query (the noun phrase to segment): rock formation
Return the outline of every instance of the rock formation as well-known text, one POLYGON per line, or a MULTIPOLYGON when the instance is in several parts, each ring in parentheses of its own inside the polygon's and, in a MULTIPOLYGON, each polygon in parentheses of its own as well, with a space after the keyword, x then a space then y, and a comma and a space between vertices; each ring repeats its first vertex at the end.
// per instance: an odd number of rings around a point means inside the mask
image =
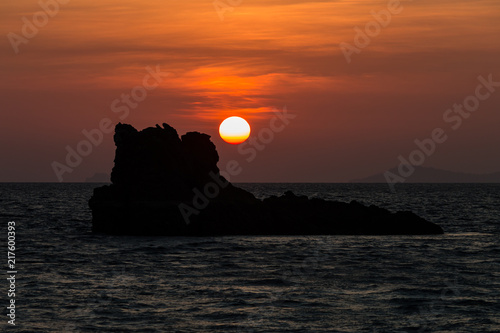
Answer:
POLYGON ((119 123, 115 129, 114 139, 116 146, 115 164, 111 176, 111 185, 96 188, 89 204, 92 211, 92 231, 101 233, 141 235, 299 235, 326 234, 365 235, 400 234, 440 234, 444 231, 438 226, 421 218, 410 212, 391 213, 387 210, 373 206, 368 207, 356 202, 346 203, 307 198, 287 192, 281 197, 273 196, 260 201, 250 193, 233 185, 220 175, 217 165, 219 158, 216 148, 208 135, 192 131, 179 138, 175 129, 166 124, 138 131, 130 125, 119 123))

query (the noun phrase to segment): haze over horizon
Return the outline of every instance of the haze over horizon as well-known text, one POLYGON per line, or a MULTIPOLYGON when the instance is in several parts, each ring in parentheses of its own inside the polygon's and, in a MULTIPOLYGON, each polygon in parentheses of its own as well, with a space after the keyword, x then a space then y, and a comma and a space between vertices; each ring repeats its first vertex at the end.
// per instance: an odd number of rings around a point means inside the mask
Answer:
MULTIPOLYGON (((500 87, 485 82, 500 82, 500 3, 488 0, 472 1, 401 1, 397 11, 366 44, 347 58, 339 45, 356 45, 357 27, 364 31, 367 23, 375 20, 373 13, 388 11, 388 1, 245 1, 229 10, 217 13, 212 1, 193 0, 188 3, 154 0, 150 2, 106 0, 97 3, 78 0, 60 1, 47 22, 23 42, 13 46, 12 33, 23 37, 23 27, 41 8, 36 0, 8 0, 0 4, 0 29, 4 37, 0 45, 2 79, 0 93, 2 109, 0 116, 0 182, 59 181, 53 169, 53 162, 64 164, 68 146, 74 150, 85 137, 82 131, 98 129, 103 119, 110 119, 108 127, 122 121, 140 129, 168 122, 181 135, 192 130, 210 134, 221 159, 220 170, 232 159, 239 161, 243 171, 231 182, 343 182, 372 175, 398 166, 400 155, 407 159, 418 147, 414 141, 427 142, 435 129, 441 128, 446 139, 425 156, 424 166, 466 173, 490 173, 500 171, 500 134, 500 87), (220 122, 230 116, 241 116, 250 123, 254 140, 270 126, 276 111, 285 109, 295 116, 248 162, 237 146, 225 143, 217 133, 220 122), (471 96, 477 96, 479 87, 480 101, 475 111, 447 112, 471 96), (143 100, 129 104, 120 99, 146 83, 149 87, 143 100)), ((100 143, 69 172, 63 174, 64 181, 82 181, 96 173, 111 173, 114 156, 113 134, 105 133, 100 143)))

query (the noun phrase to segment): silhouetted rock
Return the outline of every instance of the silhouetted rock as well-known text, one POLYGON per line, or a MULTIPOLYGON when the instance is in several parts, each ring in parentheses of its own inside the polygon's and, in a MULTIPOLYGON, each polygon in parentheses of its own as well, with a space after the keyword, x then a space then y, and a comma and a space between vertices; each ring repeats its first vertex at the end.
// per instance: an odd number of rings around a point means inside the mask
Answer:
POLYGON ((138 131, 130 125, 120 123, 116 126, 114 138, 116 146, 115 164, 111 176, 112 185, 96 188, 89 202, 93 218, 92 231, 113 234, 152 235, 231 235, 244 234, 267 235, 342 234, 360 235, 403 234, 439 234, 444 232, 440 227, 409 212, 392 213, 376 206, 365 206, 357 202, 343 203, 296 195, 289 191, 280 197, 273 196, 260 201, 251 193, 234 186, 221 176, 217 165, 219 158, 216 148, 208 135, 192 131, 179 138, 175 129, 166 124, 138 131))

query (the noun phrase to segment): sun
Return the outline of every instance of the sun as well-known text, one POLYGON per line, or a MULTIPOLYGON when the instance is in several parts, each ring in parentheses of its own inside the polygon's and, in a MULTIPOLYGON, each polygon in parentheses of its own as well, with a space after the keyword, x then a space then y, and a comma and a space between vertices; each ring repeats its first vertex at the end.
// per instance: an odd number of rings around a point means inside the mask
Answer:
POLYGON ((228 118, 227 118, 220 124, 219 128, 219 132, 222 139, 226 142, 232 144, 239 144, 245 141, 249 136, 251 131, 250 126, 246 120, 240 117, 233 116, 228 118))

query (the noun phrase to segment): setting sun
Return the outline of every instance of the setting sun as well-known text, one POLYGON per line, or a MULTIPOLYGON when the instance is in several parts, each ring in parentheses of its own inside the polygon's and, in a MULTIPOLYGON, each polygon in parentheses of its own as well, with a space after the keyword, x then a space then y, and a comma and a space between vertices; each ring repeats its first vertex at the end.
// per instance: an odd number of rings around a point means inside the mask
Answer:
POLYGON ((232 144, 239 144, 245 141, 249 136, 251 131, 250 127, 248 123, 245 119, 235 116, 227 118, 220 124, 219 131, 221 138, 226 142, 232 144))

